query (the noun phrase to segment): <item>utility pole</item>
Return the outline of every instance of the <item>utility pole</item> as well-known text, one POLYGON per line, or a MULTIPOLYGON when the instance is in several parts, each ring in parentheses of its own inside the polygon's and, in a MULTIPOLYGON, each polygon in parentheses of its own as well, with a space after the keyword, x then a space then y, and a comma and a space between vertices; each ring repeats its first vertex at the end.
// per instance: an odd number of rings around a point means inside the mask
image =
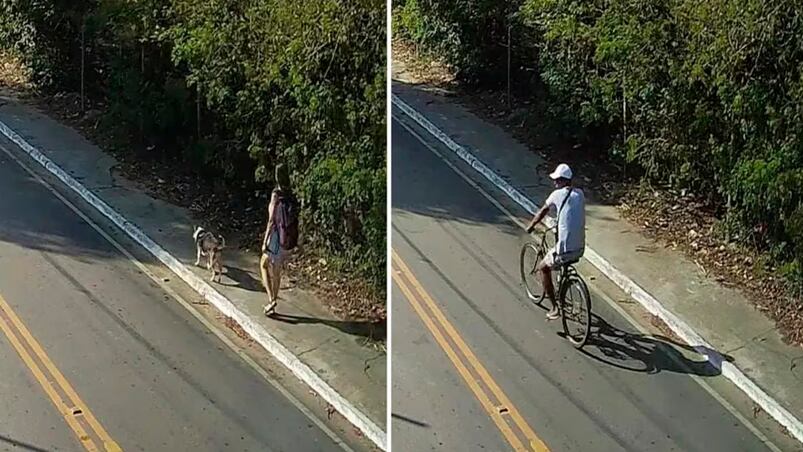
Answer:
MULTIPOLYGON (((626 148, 628 139, 627 128, 627 100, 626 96, 625 79, 623 75, 622 84, 623 108, 622 116, 623 114, 623 149, 627 152, 626 148)), ((628 156, 624 155, 622 170, 623 171, 622 178, 623 183, 627 176, 627 162, 628 156)))
POLYGON ((201 88, 200 83, 196 83, 196 112, 197 134, 197 138, 200 142, 201 138, 201 88))
POLYGON ((145 134, 144 126, 145 118, 145 101, 144 103, 146 86, 145 75, 145 41, 144 37, 140 39, 140 95, 139 122, 140 140, 144 140, 145 134))
POLYGON ((86 15, 84 15, 82 19, 81 34, 81 59, 80 76, 81 110, 82 114, 85 113, 85 42, 86 20, 86 15))
POLYGON ((512 28, 509 15, 508 14, 507 41, 507 94, 508 108, 512 109, 511 86, 511 28, 512 28))

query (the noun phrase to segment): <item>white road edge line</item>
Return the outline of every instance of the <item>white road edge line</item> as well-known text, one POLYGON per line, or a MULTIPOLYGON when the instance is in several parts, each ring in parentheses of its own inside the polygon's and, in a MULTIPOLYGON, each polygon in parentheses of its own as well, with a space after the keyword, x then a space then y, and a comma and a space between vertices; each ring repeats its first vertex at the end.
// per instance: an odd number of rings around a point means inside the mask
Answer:
MULTIPOLYGON (((407 124, 395 118, 399 124, 450 168, 469 185, 476 190, 514 223, 523 229, 527 224, 511 212, 483 188, 447 159, 437 150, 428 143, 407 124)), ((783 452, 772 441, 721 395, 699 376, 688 372, 688 376, 696 382, 763 443, 774 452, 783 452)), ((588 284, 596 294, 600 297, 628 322, 641 333, 647 335, 652 334, 642 324, 637 321, 625 310, 594 283, 589 280, 588 284)), ((688 369, 687 365, 673 355, 669 355, 670 359, 682 368, 688 369)))
POLYGON ((345 442, 318 417, 311 412, 305 405, 239 347, 230 340, 222 330, 205 318, 201 312, 179 294, 113 238, 104 230, 77 207, 26 165, 4 146, 0 143, 0 149, 42 185, 129 260, 141 271, 184 307, 194 317, 217 337, 232 351, 242 359, 286 398, 339 446, 347 452, 355 452, 345 442))
POLYGON ((327 383, 264 328, 250 318, 204 280, 196 275, 177 259, 156 243, 135 225, 120 214, 71 176, 2 121, 0 121, 0 132, 32 158, 154 256, 223 314, 231 318, 250 336, 261 346, 331 405, 353 425, 360 430, 380 449, 386 450, 386 433, 367 416, 359 410, 327 383))
MULTIPOLYGON (((803 423, 777 401, 763 390, 737 367, 728 361, 688 324, 666 308, 654 297, 591 248, 586 246, 585 258, 603 274, 630 296, 641 304, 647 311, 661 319, 672 331, 704 357, 766 412, 787 429, 792 436, 803 444, 803 423)), ((536 204, 504 180, 468 150, 456 142, 398 96, 392 92, 392 103, 407 116, 438 140, 462 160, 529 213, 534 214, 539 208, 536 204)), ((548 227, 553 226, 553 220, 546 218, 548 227)))

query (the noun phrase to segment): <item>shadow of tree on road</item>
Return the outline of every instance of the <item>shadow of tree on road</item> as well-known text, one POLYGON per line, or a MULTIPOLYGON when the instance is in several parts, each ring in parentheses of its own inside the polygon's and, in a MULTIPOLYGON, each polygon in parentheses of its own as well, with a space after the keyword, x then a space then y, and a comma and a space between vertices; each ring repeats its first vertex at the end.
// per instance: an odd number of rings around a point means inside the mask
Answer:
POLYGON ((47 191, 40 182, 24 172, 17 164, 4 155, 0 153, 0 174, 4 196, 0 196, 0 242, 15 244, 22 248, 70 256, 82 262, 89 262, 101 259, 117 259, 119 255, 108 243, 56 197, 47 191))
POLYGON ((521 229, 503 213, 495 208, 491 209, 487 208, 488 201, 480 196, 474 196, 475 190, 456 173, 447 167, 445 163, 413 138, 409 133, 394 123, 394 142, 394 152, 391 156, 393 168, 391 176, 393 216, 411 216, 416 215, 429 217, 440 223, 455 222, 470 225, 492 225, 508 235, 520 235, 521 229), (472 193, 470 197, 460 197, 460 193, 472 193))

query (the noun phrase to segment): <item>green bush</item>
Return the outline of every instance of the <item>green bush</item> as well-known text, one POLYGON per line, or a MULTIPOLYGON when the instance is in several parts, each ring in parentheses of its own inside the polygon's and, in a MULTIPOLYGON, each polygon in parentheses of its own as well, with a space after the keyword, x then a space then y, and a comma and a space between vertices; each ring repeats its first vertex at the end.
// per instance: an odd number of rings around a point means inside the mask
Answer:
POLYGON ((311 213, 309 220, 312 228, 306 228, 315 238, 325 241, 328 248, 337 251, 336 255, 341 256, 348 262, 358 262, 358 270, 377 283, 385 280, 385 269, 376 267, 371 263, 383 260, 386 244, 385 222, 386 179, 385 170, 375 171, 353 157, 339 158, 331 156, 315 162, 300 191, 311 213))
MULTIPOLYGON (((506 81, 507 53, 506 49, 508 26, 512 27, 512 40, 515 48, 525 42, 522 29, 515 15, 522 1, 514 0, 504 2, 489 0, 451 0, 443 1, 421 0, 406 0, 402 2, 394 2, 395 33, 418 45, 424 50, 440 57, 457 69, 459 78, 466 82, 499 85, 506 81)), ((515 68, 521 65, 520 52, 514 52, 516 59, 511 63, 515 68)))

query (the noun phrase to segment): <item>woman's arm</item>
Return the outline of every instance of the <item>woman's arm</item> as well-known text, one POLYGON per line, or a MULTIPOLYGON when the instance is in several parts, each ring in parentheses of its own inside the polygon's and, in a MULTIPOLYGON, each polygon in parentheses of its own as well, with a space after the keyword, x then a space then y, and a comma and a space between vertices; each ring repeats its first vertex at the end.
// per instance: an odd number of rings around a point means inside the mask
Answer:
POLYGON ((268 219, 264 236, 263 243, 263 251, 265 250, 268 244, 271 237, 271 234, 275 220, 275 207, 276 205, 275 200, 272 199, 269 205, 268 212, 268 219))
POLYGON ((277 202, 276 206, 274 208, 274 214, 272 218, 273 223, 277 226, 273 229, 275 229, 279 235, 279 241, 280 247, 284 247, 286 244, 286 238, 284 232, 285 219, 284 214, 284 210, 280 208, 280 203, 277 202))

